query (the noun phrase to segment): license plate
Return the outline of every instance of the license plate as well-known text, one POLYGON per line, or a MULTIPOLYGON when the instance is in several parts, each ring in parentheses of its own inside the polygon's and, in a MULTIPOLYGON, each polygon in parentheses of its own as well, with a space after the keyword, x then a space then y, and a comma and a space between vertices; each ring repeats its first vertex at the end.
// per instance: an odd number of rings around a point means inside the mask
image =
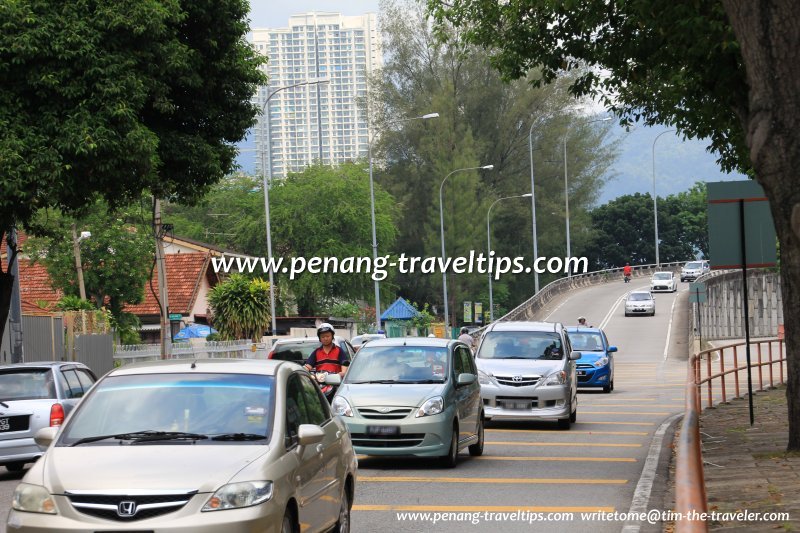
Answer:
POLYGON ((504 405, 506 409, 521 410, 531 410, 531 401, 505 401, 504 405))
POLYGON ((586 375, 586 371, 584 370, 577 370, 577 375, 580 376, 584 376, 586 375))
POLYGON ((19 416, 0 417, 0 432, 24 431, 29 429, 29 419, 28 415, 17 415, 19 416))
POLYGON ((400 435, 400 426, 367 426, 366 431, 367 435, 374 436, 393 436, 400 435))

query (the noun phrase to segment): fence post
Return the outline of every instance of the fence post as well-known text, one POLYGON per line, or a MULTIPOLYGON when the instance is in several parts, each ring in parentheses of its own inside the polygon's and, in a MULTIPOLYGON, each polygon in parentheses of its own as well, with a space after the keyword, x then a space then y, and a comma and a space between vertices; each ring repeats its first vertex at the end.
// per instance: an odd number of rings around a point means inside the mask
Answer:
POLYGON ((720 368, 721 389, 722 403, 725 404, 727 403, 726 392, 726 388, 724 360, 724 349, 720 354, 719 364, 720 368))
POLYGON ((737 356, 738 352, 738 346, 733 346, 734 367, 736 370, 734 374, 735 378, 736 397, 738 398, 741 397, 740 391, 739 378, 739 373, 740 371, 738 363, 738 358, 737 356))

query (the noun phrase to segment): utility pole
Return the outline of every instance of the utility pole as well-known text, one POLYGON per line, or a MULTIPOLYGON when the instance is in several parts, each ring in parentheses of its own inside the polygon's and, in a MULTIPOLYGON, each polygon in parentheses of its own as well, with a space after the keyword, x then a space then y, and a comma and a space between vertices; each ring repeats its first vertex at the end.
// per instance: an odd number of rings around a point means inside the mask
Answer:
POLYGON ((154 197, 153 221, 155 240, 156 238, 156 264, 159 288, 160 312, 161 354, 161 359, 168 359, 171 355, 172 347, 171 324, 169 320, 169 308, 163 244, 163 237, 160 200, 154 197))
POLYGON ((19 264, 16 228, 12 228, 9 232, 9 237, 7 244, 13 243, 13 248, 16 253, 12 256, 12 246, 7 246, 7 261, 13 260, 10 272, 13 278, 13 285, 9 318, 11 361, 13 363, 20 363, 24 362, 23 335, 21 316, 21 302, 20 285, 19 264))
POLYGON ((77 273, 77 277, 79 288, 79 293, 81 300, 86 300, 86 294, 83 273, 79 242, 77 233, 76 224, 72 223, 71 227, 72 231, 73 250, 75 261, 75 266, 77 273))

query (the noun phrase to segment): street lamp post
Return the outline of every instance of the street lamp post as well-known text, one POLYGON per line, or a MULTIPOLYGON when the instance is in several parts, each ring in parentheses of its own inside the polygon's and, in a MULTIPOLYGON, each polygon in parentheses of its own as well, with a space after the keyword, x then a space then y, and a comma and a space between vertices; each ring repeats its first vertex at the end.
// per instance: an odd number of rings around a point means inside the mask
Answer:
MULTIPOLYGON (((491 211, 495 204, 503 200, 518 198, 525 198, 534 196, 530 193, 518 195, 497 198, 490 206, 487 212, 487 252, 488 256, 491 256, 491 243, 490 220, 491 211)), ((494 320, 492 280, 492 274, 490 271, 488 276, 489 280, 489 297, 490 319, 490 323, 494 320)))
MULTIPOLYGON (((535 189, 533 155, 533 148, 532 131, 535 123, 532 123, 529 130, 530 171, 531 183, 531 194, 532 222, 533 244, 533 264, 535 289, 534 294, 539 293, 539 275, 535 268, 535 263, 538 257, 538 244, 537 237, 536 214, 535 189)), ((491 298, 491 282, 490 284, 490 300, 491 298)), ((493 313, 492 309, 489 314, 493 313)))
POLYGON ((463 168, 452 171, 441 181, 439 196, 440 210, 440 227, 441 239, 442 265, 443 286, 444 310, 445 338, 450 338, 451 336, 449 329, 449 314, 447 288, 447 279, 446 270, 443 265, 446 259, 444 230, 443 207, 443 188, 445 183, 450 176, 458 172, 474 170, 490 170, 495 167, 492 165, 483 165, 485 166, 463 168))
MULTIPOLYGON (((271 184, 272 175, 271 164, 271 128, 267 125, 266 143, 269 154, 268 159, 265 159, 264 149, 261 150, 261 163, 262 185, 264 190, 265 218, 267 244, 268 274, 269 279, 271 323, 271 332, 273 336, 277 334, 275 306, 274 275, 271 267, 272 263, 271 229, 270 218, 269 195, 269 187, 271 184), (265 174, 265 165, 267 169, 265 174)), ((270 93, 261 107, 260 113, 263 121, 266 108, 271 98, 281 91, 300 86, 311 85, 317 85, 330 82, 330 79, 313 79, 280 87, 270 93)))
MULTIPOLYGON (((373 136, 370 130, 368 142, 369 177, 370 191, 371 227, 372 238, 373 260, 377 263, 378 251, 376 228, 375 203, 373 173, 373 163, 372 152, 373 136)), ((381 327, 380 286, 379 281, 374 280, 375 302, 375 311, 376 329, 380 331, 381 327)), ((439 117, 438 113, 434 112, 419 116, 398 119, 387 122, 386 126, 417 120, 425 120, 439 117)))
MULTIPOLYGON (((569 125, 565 133, 563 141, 564 165, 565 202, 566 234, 567 258, 571 258, 570 220, 569 209, 568 171, 567 162, 567 139, 570 132, 569 125)), ((603 122, 612 120, 612 117, 605 117, 586 121, 584 121, 584 124, 589 124, 595 122, 603 122)), ((571 272, 567 271, 567 276, 571 277, 571 272)))
POLYGON ((655 162, 655 145, 657 140, 664 134, 677 131, 674 129, 669 129, 658 134, 653 141, 651 153, 652 153, 652 164, 653 186, 654 223, 655 254, 655 261, 658 268, 660 266, 659 249, 658 224, 657 207, 656 185, 655 162))

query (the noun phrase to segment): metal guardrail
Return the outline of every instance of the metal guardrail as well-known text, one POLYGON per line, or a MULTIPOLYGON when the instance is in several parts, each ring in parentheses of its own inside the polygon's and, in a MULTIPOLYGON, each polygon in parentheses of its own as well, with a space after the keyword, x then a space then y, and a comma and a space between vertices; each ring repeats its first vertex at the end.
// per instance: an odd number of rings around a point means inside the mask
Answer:
MULTIPOLYGON (((568 291, 587 286, 614 281, 620 281, 622 274, 623 267, 584 273, 558 279, 543 287, 540 291, 505 315, 494 321, 512 321, 533 320, 536 313, 543 307, 557 296, 568 291)), ((632 278, 649 276, 656 271, 676 271, 688 261, 675 262, 632 266, 632 278)), ((475 331, 471 334, 477 341, 489 325, 489 324, 475 331)))
MULTIPOLYGON (((725 379, 732 374, 735 397, 742 397, 740 373, 747 372, 746 362, 740 364, 740 347, 746 346, 745 341, 702 351, 689 357, 687 375, 685 409, 677 450, 675 487, 676 497, 676 511, 683 519, 676 521, 676 532, 681 533, 708 532, 708 525, 705 521, 688 519, 692 516, 707 512, 707 507, 700 433, 700 414, 702 410, 702 388, 706 388, 706 408, 713 406, 715 402, 714 380, 719 380, 719 402, 727 403, 729 382, 725 379), (726 365, 726 356, 731 356, 730 364, 726 365), (714 366, 718 366, 718 371, 714 371, 714 366)), ((750 342, 752 360, 752 346, 756 348, 756 361, 751 361, 751 371, 758 370, 758 390, 764 390, 766 365, 769 379, 769 387, 775 386, 775 374, 774 365, 778 365, 778 383, 784 383, 785 345, 783 339, 771 338, 750 342), (777 350, 772 349, 777 344, 777 350)))
MULTIPOLYGON (((232 358, 267 359, 268 346, 263 343, 254 343, 249 340, 237 340, 235 341, 208 341, 201 343, 173 344, 171 359, 218 358, 232 358)), ((161 344, 143 344, 141 345, 115 345, 114 361, 122 365, 138 362, 161 360, 161 344)))

